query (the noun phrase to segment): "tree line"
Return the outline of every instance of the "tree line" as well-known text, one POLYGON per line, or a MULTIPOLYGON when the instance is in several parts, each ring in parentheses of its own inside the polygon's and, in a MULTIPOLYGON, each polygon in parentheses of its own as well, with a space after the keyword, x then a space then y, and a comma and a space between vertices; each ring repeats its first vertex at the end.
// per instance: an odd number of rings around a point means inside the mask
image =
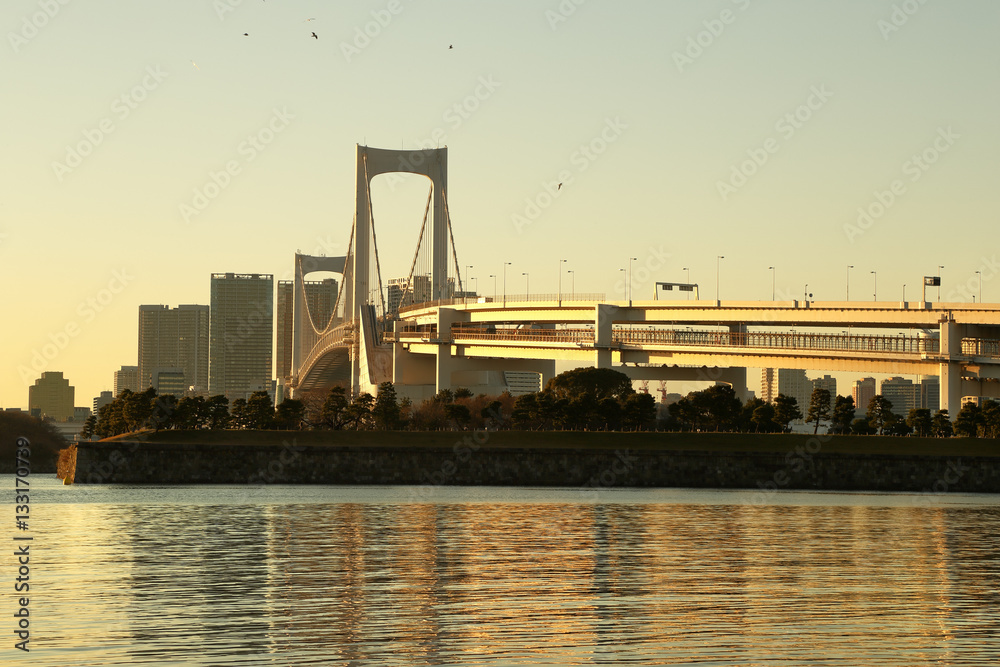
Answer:
POLYGON ((756 397, 742 403, 729 385, 716 385, 701 391, 693 392, 670 406, 668 418, 660 424, 665 430, 761 433, 789 433, 791 422, 800 419, 813 426, 816 434, 821 423, 828 423, 829 433, 840 434, 939 437, 1000 437, 1000 403, 988 399, 981 407, 972 402, 964 405, 952 424, 947 410, 911 409, 905 417, 894 412, 891 401, 880 395, 874 396, 869 403, 864 417, 855 417, 856 407, 852 396, 832 396, 827 389, 815 388, 804 416, 795 398, 780 393, 772 404, 756 397))

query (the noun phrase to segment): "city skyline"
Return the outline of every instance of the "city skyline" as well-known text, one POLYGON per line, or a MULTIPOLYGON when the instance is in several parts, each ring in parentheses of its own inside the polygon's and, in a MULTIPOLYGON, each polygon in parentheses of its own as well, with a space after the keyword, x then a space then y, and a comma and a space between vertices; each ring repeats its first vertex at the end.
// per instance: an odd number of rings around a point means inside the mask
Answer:
MULTIPOLYGON (((653 280, 690 281, 725 300, 796 298, 809 291, 818 300, 871 300, 876 287, 881 301, 918 300, 923 276, 942 275, 941 300, 997 300, 996 259, 988 240, 1000 210, 991 183, 1000 153, 999 102, 991 91, 1000 56, 994 35, 1000 7, 985 1, 917 5, 916 12, 897 15, 898 2, 844 2, 828 6, 757 2, 681 3, 583 4, 566 14, 558 4, 508 3, 501 8, 403 3, 386 20, 386 2, 334 8, 315 2, 239 4, 218 15, 211 3, 176 2, 169 13, 137 6, 123 15, 114 3, 69 4, 31 31, 38 3, 16 0, 0 13, 10 65, 0 75, 6 89, 34 94, 0 111, 11 134, 0 167, 0 262, 9 285, 34 285, 11 291, 5 302, 21 319, 4 334, 7 363, 0 377, 0 407, 24 407, 28 388, 44 371, 62 371, 87 406, 121 365, 134 364, 135 314, 140 304, 207 303, 204 275, 239 269, 290 280, 292 252, 338 255, 346 251, 354 193, 354 146, 450 146, 449 200, 460 266, 472 265, 479 293, 492 293, 491 278, 510 261, 507 292, 523 291, 522 273, 530 274, 532 292, 554 292, 574 281, 576 292, 604 292, 610 301, 626 298, 621 270, 636 256, 633 299, 651 293, 653 280), (388 22, 362 47, 364 30, 379 17, 388 22), (96 39, 108 46, 98 54, 86 47, 96 39)), ((373 182, 373 206, 386 275, 406 275, 427 191, 423 178, 385 175, 373 182)))

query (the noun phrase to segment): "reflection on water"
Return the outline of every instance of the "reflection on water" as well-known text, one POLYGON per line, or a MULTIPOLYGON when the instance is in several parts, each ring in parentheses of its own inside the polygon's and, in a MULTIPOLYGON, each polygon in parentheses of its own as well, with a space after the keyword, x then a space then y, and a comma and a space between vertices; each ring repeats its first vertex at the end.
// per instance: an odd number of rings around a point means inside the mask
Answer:
POLYGON ((993 496, 966 497, 956 504, 926 505, 905 496, 786 494, 771 506, 745 505, 736 492, 674 491, 609 494, 589 503, 570 491, 453 489, 433 503, 406 504, 408 489, 311 487, 274 489, 253 500, 237 487, 137 488, 47 486, 39 479, 33 496, 32 665, 373 665, 646 664, 699 663, 729 665, 822 662, 829 665, 974 665, 1000 662, 1000 507, 993 496))

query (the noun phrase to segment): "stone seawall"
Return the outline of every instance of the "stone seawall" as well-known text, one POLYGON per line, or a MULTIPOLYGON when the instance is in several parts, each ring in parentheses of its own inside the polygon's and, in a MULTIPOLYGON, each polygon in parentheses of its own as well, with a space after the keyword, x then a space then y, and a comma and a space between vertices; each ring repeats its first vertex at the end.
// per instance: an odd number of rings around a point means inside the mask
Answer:
POLYGON ((194 444, 174 444, 124 441, 79 443, 68 482, 119 484, 265 484, 547 486, 594 488, 617 487, 670 487, 741 488, 765 492, 779 489, 1000 493, 1000 457, 963 457, 824 453, 782 453, 615 449, 488 447, 469 439, 452 447, 327 446, 194 444))

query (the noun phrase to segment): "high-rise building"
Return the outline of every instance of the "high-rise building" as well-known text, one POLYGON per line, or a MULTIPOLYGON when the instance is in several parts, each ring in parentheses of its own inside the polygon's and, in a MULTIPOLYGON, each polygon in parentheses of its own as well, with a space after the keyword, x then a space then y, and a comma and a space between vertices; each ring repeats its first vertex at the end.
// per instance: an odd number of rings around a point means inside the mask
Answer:
POLYGON ((762 368, 761 389, 761 399, 768 403, 773 403, 777 395, 777 369, 771 368, 762 368))
POLYGON ((273 311, 274 291, 273 276, 269 274, 216 273, 211 275, 209 386, 209 394, 224 394, 231 400, 246 398, 253 392, 271 387, 273 332, 273 311))
MULTIPOLYGON (((432 300, 431 280, 429 275, 414 275, 411 282, 408 278, 398 278, 390 279, 387 284, 387 298, 386 309, 391 318, 397 317, 401 308, 402 308, 432 300)), ((449 279, 449 285, 453 285, 453 279, 449 279)))
POLYGON ((854 400, 856 414, 866 414, 868 407, 871 400, 876 394, 876 380, 871 377, 867 377, 855 382, 852 391, 852 396, 854 400))
POLYGON ((102 391, 99 396, 93 399, 93 408, 92 410, 94 416, 99 415, 100 408, 112 402, 115 397, 111 391, 102 391))
MULTIPOLYGON (((294 281, 279 281, 277 286, 275 374, 277 378, 288 378, 291 373, 291 362, 293 341, 294 305, 294 281)), ((335 279, 329 278, 319 281, 304 281, 305 299, 314 324, 321 330, 328 324, 337 302, 338 284, 335 279)), ((309 326, 309 322, 304 317, 302 326, 309 326)))
POLYGON ((122 366, 119 371, 115 371, 114 376, 114 396, 118 397, 124 389, 128 389, 133 392, 139 392, 139 383, 138 366, 122 366))
POLYGON ((912 409, 920 408, 921 402, 921 387, 911 380, 901 377, 891 377, 881 382, 880 395, 892 404, 892 412, 905 418, 912 409))
POLYGON ((88 407, 74 407, 74 411, 73 420, 78 422, 82 422, 87 420, 91 415, 91 409, 88 407))
POLYGON ((761 396, 764 401, 773 402, 779 394, 796 399, 797 405, 804 417, 807 413, 812 392, 813 385, 811 380, 806 375, 806 371, 799 369, 764 369, 762 376, 762 387, 761 396))
POLYGON ((140 390, 158 386, 153 374, 156 369, 182 369, 184 387, 179 395, 192 386, 196 392, 206 392, 208 388, 209 360, 209 333, 210 317, 209 306, 187 304, 172 309, 165 305, 140 305, 139 310, 138 349, 138 373, 140 390))
POLYGON ((940 409, 940 378, 937 376, 922 376, 920 380, 920 391, 921 403, 920 407, 928 409, 933 413, 940 409))
POLYGON ((164 395, 171 394, 178 398, 185 396, 189 391, 192 385, 188 384, 186 372, 181 368, 158 368, 153 369, 151 373, 152 384, 158 395, 164 395))
POLYGON ((63 377, 63 372, 43 372, 33 385, 29 387, 29 412, 42 417, 47 417, 60 422, 72 419, 75 413, 74 406, 75 388, 69 384, 69 380, 63 377))

